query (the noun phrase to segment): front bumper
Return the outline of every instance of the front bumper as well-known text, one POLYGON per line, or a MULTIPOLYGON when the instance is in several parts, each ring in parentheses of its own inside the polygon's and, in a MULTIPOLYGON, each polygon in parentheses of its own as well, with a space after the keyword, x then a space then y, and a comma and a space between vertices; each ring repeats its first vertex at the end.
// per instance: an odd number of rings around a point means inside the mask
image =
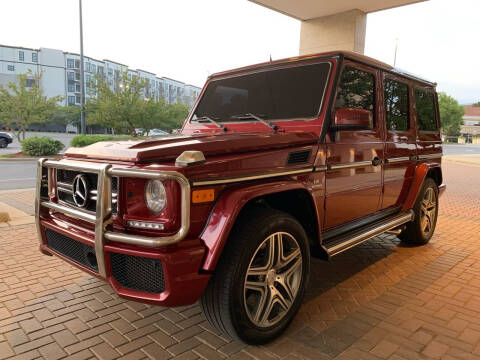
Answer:
POLYGON ((168 171, 161 172, 113 167, 109 164, 99 164, 65 161, 49 161, 41 158, 38 164, 35 215, 40 248, 43 253, 56 255, 94 276, 106 280, 119 295, 129 299, 166 306, 176 306, 190 304, 198 300, 211 275, 199 273, 205 250, 199 239, 185 239, 189 229, 190 217, 190 186, 188 180, 180 173, 168 171), (111 192, 112 176, 121 177, 136 177, 154 179, 173 179, 179 183, 181 190, 182 208, 180 229, 174 235, 158 237, 150 237, 114 232, 110 225, 112 221, 112 201, 111 192), (56 202, 52 184, 53 178, 51 168, 83 171, 98 174, 96 212, 93 214, 56 202), (89 228, 81 227, 67 219, 72 218, 91 224, 89 228), (152 287, 149 278, 154 282, 161 282, 161 286, 152 287))

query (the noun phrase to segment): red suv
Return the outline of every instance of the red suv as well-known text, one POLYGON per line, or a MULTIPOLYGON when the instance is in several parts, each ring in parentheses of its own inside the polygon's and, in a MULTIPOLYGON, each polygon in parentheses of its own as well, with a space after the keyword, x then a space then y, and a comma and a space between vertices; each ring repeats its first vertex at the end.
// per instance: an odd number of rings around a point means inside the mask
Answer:
POLYGON ((431 239, 437 221, 439 196, 443 191, 441 164, 442 149, 438 108, 435 84, 370 58, 352 53, 334 52, 275 61, 216 74, 209 78, 199 99, 185 122, 181 134, 135 140, 98 143, 85 148, 70 148, 61 161, 40 160, 38 168, 36 219, 41 252, 54 254, 92 275, 107 281, 120 296, 132 300, 167 306, 191 304, 199 300, 207 319, 218 330, 249 343, 264 343, 279 335, 288 325, 300 306, 309 274, 311 255, 329 258, 382 233, 394 233, 407 244, 424 245, 431 239))

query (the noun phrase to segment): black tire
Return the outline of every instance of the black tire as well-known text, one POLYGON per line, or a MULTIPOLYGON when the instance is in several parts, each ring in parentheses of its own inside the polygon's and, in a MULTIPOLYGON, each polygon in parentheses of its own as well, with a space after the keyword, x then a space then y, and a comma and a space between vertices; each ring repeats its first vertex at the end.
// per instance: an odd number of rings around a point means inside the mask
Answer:
MULTIPOLYGON (((310 257, 308 241, 305 231, 298 221, 289 214, 268 208, 262 208, 249 209, 237 220, 212 277, 200 301, 202 309, 207 319, 212 326, 232 338, 240 340, 249 344, 262 344, 270 341, 277 337, 286 329, 301 305, 308 278, 310 266, 310 257), (271 326, 257 326, 251 319, 247 310, 246 299, 248 290, 244 290, 247 270, 251 268, 251 263, 271 235, 279 232, 283 233, 279 242, 283 244, 282 236, 287 236, 288 241, 292 241, 291 235, 299 246, 295 250, 297 254, 295 270, 297 276, 296 289, 296 294, 291 302, 288 311, 282 310, 282 317, 278 317, 279 321, 271 326), (301 253, 301 264, 298 260, 301 253)), ((280 285, 270 283, 268 287, 272 289, 280 285)), ((271 296, 273 290, 265 289, 271 296)), ((264 282, 267 283, 268 276, 264 276, 264 282)), ((270 281, 276 281, 269 277, 270 281)))
POLYGON ((7 139, 1 138, 0 139, 0 148, 6 148, 8 145, 7 141, 5 140, 7 139))
POLYGON ((433 235, 435 229, 438 216, 438 188, 435 182, 432 178, 426 178, 413 208, 415 214, 413 221, 406 224, 406 228, 398 237, 405 243, 411 245, 423 245, 427 244, 433 235), (422 206, 422 202, 428 197, 427 193, 431 194, 435 203, 435 207, 433 211, 429 211, 430 215, 425 218, 428 223, 422 222, 422 218, 425 216, 425 212, 422 206))

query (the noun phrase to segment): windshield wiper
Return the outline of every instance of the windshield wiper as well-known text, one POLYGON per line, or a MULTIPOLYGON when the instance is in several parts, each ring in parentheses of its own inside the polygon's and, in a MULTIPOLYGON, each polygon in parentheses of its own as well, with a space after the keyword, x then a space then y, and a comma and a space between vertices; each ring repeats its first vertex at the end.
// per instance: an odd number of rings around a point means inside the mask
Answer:
POLYGON ((250 113, 245 113, 247 114, 239 115, 235 115, 231 116, 231 118, 238 119, 253 119, 258 121, 273 129, 275 131, 279 130, 278 129, 278 126, 273 124, 270 122, 254 114, 250 113))
POLYGON ((222 130, 226 132, 228 130, 227 127, 211 118, 212 117, 206 116, 202 116, 200 117, 195 118, 197 119, 193 119, 190 121, 200 122, 204 120, 205 120, 217 126, 222 129, 222 130))

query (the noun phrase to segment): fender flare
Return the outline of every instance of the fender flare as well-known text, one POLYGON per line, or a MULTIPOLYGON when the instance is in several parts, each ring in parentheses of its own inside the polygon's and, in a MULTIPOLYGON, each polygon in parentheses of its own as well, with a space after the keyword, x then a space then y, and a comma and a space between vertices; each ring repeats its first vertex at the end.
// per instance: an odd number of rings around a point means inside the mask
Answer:
MULTIPOLYGON (((200 238, 203 242, 207 249, 202 268, 205 272, 214 270, 222 252, 231 230, 240 212, 246 203, 255 198, 265 195, 284 192, 291 190, 305 190, 309 192, 307 187, 301 182, 290 180, 279 181, 257 184, 246 184, 241 187, 236 187, 224 193, 218 200, 211 212, 200 238)), ((312 200, 315 207, 315 202, 312 200)))
POLYGON ((419 163, 415 168, 413 178, 406 198, 402 206, 402 212, 413 208, 426 177, 429 171, 434 168, 439 168, 441 164, 433 163, 419 163))

